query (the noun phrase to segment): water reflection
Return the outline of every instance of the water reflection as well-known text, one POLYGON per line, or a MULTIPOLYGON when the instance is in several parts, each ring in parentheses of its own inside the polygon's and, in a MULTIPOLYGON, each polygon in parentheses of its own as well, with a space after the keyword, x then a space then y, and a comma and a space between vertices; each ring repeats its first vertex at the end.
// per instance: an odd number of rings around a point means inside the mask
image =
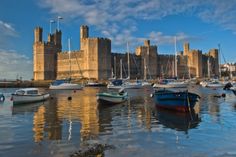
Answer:
POLYGON ((38 109, 38 111, 34 113, 33 122, 34 139, 35 142, 39 142, 43 140, 44 133, 45 119, 45 108, 44 106, 40 106, 38 109))
POLYGON ((46 102, 40 102, 30 103, 17 105, 13 105, 12 108, 12 115, 23 114, 21 115, 29 113, 37 112, 39 107, 43 105, 44 107, 44 105, 48 105, 49 103, 49 101, 44 101, 46 102))
POLYGON ((190 113, 187 113, 177 112, 161 109, 157 108, 156 111, 155 116, 158 121, 164 126, 168 128, 174 129, 178 131, 183 131, 187 134, 189 129, 196 128, 199 124, 201 120, 198 115, 199 114, 196 114, 194 110, 190 113))

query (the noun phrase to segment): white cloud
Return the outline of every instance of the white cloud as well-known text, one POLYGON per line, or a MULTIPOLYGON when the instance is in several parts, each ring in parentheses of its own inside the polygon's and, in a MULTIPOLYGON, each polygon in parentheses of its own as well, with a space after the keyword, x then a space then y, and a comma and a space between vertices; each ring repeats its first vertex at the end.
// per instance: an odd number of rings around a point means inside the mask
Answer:
MULTIPOLYGON (((121 45, 128 40, 132 40, 132 39, 136 41, 142 39, 143 37, 136 39, 135 34, 138 30, 138 24, 134 21, 141 20, 158 20, 171 15, 184 14, 190 16, 194 16, 199 18, 207 23, 213 23, 233 32, 236 32, 236 0, 229 0, 225 1, 219 0, 199 0, 195 1, 185 0, 151 0, 147 1, 139 0, 134 1, 132 0, 40 0, 39 3, 41 7, 48 8, 52 14, 59 15, 63 15, 65 18, 73 20, 82 19, 89 25, 94 25, 98 27, 102 34, 112 39, 114 45, 121 45)), ((157 33, 150 32, 150 37, 155 39, 161 44, 169 43, 171 36, 161 35, 157 33), (157 37, 153 36, 157 35, 157 37)), ((188 39, 193 39, 187 35, 183 33, 182 36, 177 34, 178 36, 187 40, 188 39)))
POLYGON ((32 61, 31 59, 12 50, 0 50, 0 75, 1 73, 0 79, 5 79, 3 78, 12 79, 16 79, 17 75, 19 76, 17 77, 21 77, 28 80, 32 78, 32 74, 33 72, 32 67, 33 69, 32 61))
POLYGON ((15 30, 11 24, 4 22, 0 20, 0 29, 1 33, 5 34, 3 35, 12 36, 17 36, 17 34, 15 30))
POLYGON ((15 30, 15 29, 11 24, 0 20, 0 35, 1 33, 0 38, 0 47, 3 47, 7 45, 8 43, 8 39, 12 37, 17 37, 18 35, 16 31, 15 30))

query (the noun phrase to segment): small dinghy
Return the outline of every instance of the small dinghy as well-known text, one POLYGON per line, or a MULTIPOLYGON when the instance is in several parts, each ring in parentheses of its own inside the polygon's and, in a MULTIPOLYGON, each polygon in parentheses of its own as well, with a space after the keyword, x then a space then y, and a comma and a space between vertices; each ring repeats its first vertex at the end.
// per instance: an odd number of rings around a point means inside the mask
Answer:
POLYGON ((116 104, 121 103, 127 101, 128 97, 127 91, 126 93, 124 90, 125 89, 121 89, 118 93, 112 92, 108 92, 98 93, 96 94, 97 98, 97 101, 102 104, 116 104))
POLYGON ((19 104, 35 102, 43 101, 49 98, 49 94, 47 93, 40 93, 38 89, 39 88, 24 88, 22 89, 16 90, 14 94, 12 94, 12 98, 13 104, 19 104))

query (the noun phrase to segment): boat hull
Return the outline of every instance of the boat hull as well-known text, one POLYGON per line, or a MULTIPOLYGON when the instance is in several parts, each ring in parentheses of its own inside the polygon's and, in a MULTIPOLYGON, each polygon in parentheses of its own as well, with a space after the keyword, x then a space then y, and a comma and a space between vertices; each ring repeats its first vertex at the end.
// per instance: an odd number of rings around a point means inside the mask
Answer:
POLYGON ((155 92, 154 98, 155 96, 155 103, 157 107, 173 110, 185 112, 187 112, 191 109, 193 109, 195 105, 198 100, 199 96, 196 94, 188 92, 174 92, 166 91, 163 91, 159 92, 155 92))
POLYGON ((78 84, 64 83, 63 84, 57 85, 50 85, 49 89, 54 90, 79 90, 83 89, 83 86, 82 86, 78 84))
POLYGON ((20 104, 27 103, 36 102, 43 101, 49 98, 50 95, 47 93, 48 94, 34 95, 22 95, 12 94, 13 105, 14 104, 20 104))
POLYGON ((127 101, 128 97, 127 93, 125 93, 121 95, 117 94, 105 93, 99 93, 95 96, 97 96, 97 100, 99 103, 112 104, 116 104, 121 103, 127 101))

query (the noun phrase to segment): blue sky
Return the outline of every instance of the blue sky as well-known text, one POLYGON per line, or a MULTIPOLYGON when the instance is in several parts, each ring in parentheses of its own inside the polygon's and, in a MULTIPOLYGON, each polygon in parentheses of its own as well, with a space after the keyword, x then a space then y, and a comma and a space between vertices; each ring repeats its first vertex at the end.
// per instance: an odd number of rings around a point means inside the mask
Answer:
MULTIPOLYGON (((0 79, 9 78, 14 79, 21 76, 24 79, 31 79, 33 71, 32 58, 32 46, 34 38, 33 30, 37 26, 43 27, 44 40, 46 40, 49 32, 49 20, 56 19, 58 15, 64 18, 59 23, 63 34, 62 41, 63 50, 67 50, 67 39, 71 37, 71 50, 79 50, 79 29, 81 25, 85 24, 89 26, 90 30, 90 36, 95 37, 106 37, 112 39, 112 52, 122 52, 126 51, 126 42, 129 41, 130 45, 130 49, 133 53, 138 45, 142 45, 145 39, 150 39, 152 45, 158 45, 158 53, 163 54, 174 54, 174 37, 177 36, 177 49, 181 51, 183 42, 190 42, 190 49, 198 49, 207 52, 212 48, 218 48, 219 43, 221 46, 221 51, 227 62, 236 62, 236 0, 228 0, 226 1, 218 0, 152 0, 147 1, 141 0, 50 0, 1 0, 0 6, 0 79)), ((52 30, 56 30, 56 24, 52 24, 52 30)), ((220 62, 224 63, 223 56, 220 62)))

